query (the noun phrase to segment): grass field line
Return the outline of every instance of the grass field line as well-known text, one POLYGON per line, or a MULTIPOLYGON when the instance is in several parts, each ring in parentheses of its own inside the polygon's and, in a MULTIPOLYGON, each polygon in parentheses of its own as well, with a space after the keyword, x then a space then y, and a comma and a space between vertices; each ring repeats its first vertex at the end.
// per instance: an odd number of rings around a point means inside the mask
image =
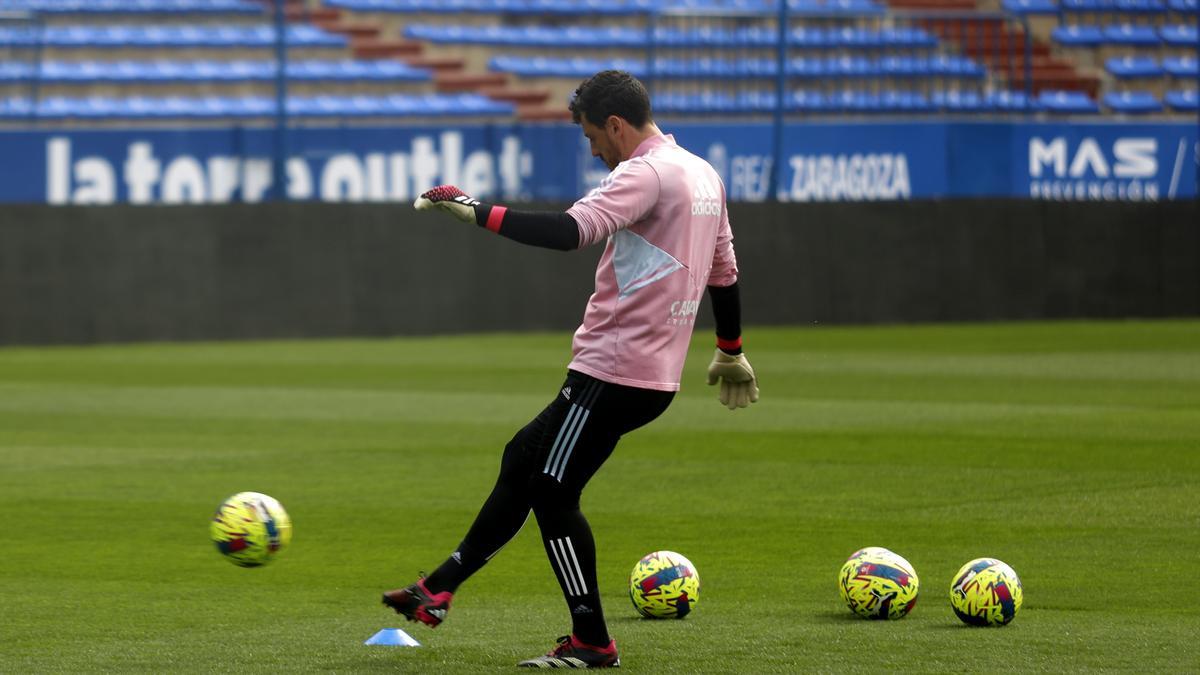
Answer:
MULTIPOLYGON (((51 413, 65 415, 122 415, 233 419, 375 420, 477 424, 503 423, 522 424, 548 401, 545 395, 511 393, 500 399, 489 393, 422 391, 366 391, 358 389, 275 387, 166 387, 51 384, 0 382, 0 411, 19 413, 51 413)), ((876 425, 919 426, 934 422, 965 423, 1012 418, 1051 417, 1100 418, 1119 413, 1145 412, 1141 407, 1131 404, 990 402, 970 401, 904 401, 864 398, 834 398, 805 394, 766 398, 748 411, 725 412, 711 399, 712 389, 702 389, 707 396, 681 397, 663 423, 708 428, 737 428, 750 416, 759 430, 859 427, 876 425)), ((1186 419, 1200 417, 1195 410, 1152 408, 1148 410, 1157 417, 1186 419)))
POLYGON ((983 377, 1026 378, 1039 380, 1148 381, 1169 381, 1192 382, 1200 381, 1200 345, 1197 353, 1161 352, 1106 352, 998 355, 923 355, 883 352, 834 352, 806 351, 803 347, 779 357, 769 350, 758 360, 770 366, 765 373, 841 373, 940 376, 971 378, 983 377))

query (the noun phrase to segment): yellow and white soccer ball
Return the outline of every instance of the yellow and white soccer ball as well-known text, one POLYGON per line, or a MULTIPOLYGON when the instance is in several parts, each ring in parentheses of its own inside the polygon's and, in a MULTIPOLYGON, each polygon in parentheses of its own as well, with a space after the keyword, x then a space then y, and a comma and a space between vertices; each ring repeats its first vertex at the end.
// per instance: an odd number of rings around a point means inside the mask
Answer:
POLYGON ((290 542, 292 531, 290 518, 280 503, 270 496, 255 492, 242 492, 229 497, 218 508, 212 519, 210 527, 210 534, 219 551, 234 564, 245 567, 261 566, 269 562, 290 542))
POLYGON ((669 551, 658 551, 647 555, 635 565, 630 578, 630 594, 632 602, 637 611, 647 618, 682 618, 688 615, 699 601, 700 581, 696 568, 688 559, 677 553, 669 551))
POLYGON ((1010 623, 1015 617, 1023 602, 1023 588, 1015 571, 1008 565, 1000 560, 989 558, 979 558, 966 563, 953 578, 950 590, 950 602, 954 612, 966 624, 980 626, 1001 626, 1010 623))
POLYGON ((847 559, 839 574, 838 584, 842 599, 853 612, 869 619, 898 619, 907 615, 916 603, 919 589, 919 579, 912 565, 904 558, 886 548, 878 547, 867 547, 856 552, 847 559))

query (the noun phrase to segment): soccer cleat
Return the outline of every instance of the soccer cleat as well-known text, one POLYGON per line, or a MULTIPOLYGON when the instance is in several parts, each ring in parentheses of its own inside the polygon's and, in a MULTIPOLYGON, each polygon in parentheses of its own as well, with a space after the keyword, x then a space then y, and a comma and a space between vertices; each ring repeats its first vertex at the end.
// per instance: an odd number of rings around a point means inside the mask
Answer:
POLYGON ((578 640, 574 635, 559 637, 557 646, 546 655, 520 662, 518 667, 549 668, 596 668, 619 667, 620 662, 615 640, 611 640, 607 646, 603 648, 586 644, 578 640))
POLYGON ((417 582, 406 587, 385 592, 382 597, 383 603, 411 621, 419 621, 434 628, 444 620, 449 608, 453 595, 449 590, 438 593, 430 593, 421 577, 417 582))

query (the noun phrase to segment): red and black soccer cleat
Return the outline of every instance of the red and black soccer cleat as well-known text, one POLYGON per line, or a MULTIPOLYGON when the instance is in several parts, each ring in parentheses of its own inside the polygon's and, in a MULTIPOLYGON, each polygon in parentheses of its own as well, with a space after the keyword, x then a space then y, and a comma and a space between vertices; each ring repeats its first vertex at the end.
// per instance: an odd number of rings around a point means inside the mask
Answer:
POLYGON ((448 591, 433 594, 426 588, 423 577, 416 582, 406 587, 385 592, 382 597, 382 602, 411 621, 419 621, 434 628, 443 621, 449 609, 453 594, 448 591))
POLYGON ((605 648, 586 644, 578 640, 574 635, 559 637, 557 646, 546 655, 520 662, 518 667, 551 668, 599 668, 620 667, 620 662, 615 640, 611 640, 605 648))

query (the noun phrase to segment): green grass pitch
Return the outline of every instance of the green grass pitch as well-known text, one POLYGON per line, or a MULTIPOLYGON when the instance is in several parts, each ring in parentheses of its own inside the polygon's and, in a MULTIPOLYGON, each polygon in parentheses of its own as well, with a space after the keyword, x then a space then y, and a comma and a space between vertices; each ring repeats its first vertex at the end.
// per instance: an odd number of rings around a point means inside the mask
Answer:
MULTIPOLYGON (((626 669, 645 673, 865 671, 1194 671, 1200 668, 1200 606, 1194 592, 1200 542, 1200 321, 1156 321, 747 330, 747 351, 760 376, 763 400, 748 410, 728 412, 703 383, 711 337, 699 334, 685 370, 683 391, 663 418, 626 438, 583 496, 597 540, 604 603, 626 669), (834 580, 844 558, 867 544, 889 547, 913 562, 922 583, 912 615, 896 623, 859 620, 840 603, 834 580), (952 615, 947 599, 950 577, 963 562, 982 555, 1003 558, 1022 576, 1026 603, 1012 625, 997 629, 967 628, 952 615), (681 622, 636 620, 624 586, 631 567, 644 553, 663 548, 682 552, 698 566, 704 591, 694 614, 681 622)), ((447 622, 436 630, 404 623, 379 605, 379 591, 407 583, 451 552, 491 486, 504 442, 557 393, 568 357, 569 334, 415 339, 0 349, 0 672, 459 672, 509 670, 517 660, 543 653, 568 627, 568 617, 532 522, 487 568, 462 587, 447 622), (291 547, 266 568, 240 570, 222 559, 207 539, 208 518, 222 498, 244 489, 265 492, 283 501, 296 526, 291 547), (416 649, 364 646, 361 642, 383 627, 404 627, 425 645, 416 649)))

